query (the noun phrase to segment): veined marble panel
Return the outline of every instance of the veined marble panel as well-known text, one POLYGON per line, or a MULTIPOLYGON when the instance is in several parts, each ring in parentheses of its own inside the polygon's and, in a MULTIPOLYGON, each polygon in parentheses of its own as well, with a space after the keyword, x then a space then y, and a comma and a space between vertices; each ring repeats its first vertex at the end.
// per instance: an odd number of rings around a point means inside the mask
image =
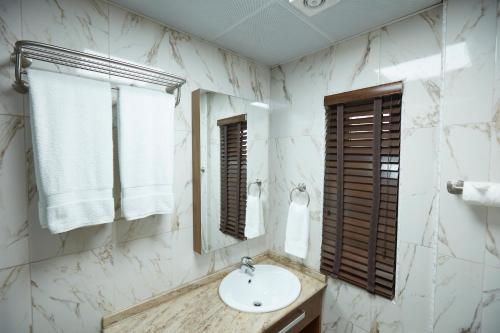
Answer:
POLYGON ((490 124, 469 124, 467 125, 458 125, 445 127, 442 134, 441 143, 441 166, 442 170, 440 208, 438 253, 480 263, 484 261, 487 209, 486 207, 467 204, 460 196, 449 194, 446 189, 446 181, 457 179, 475 181, 484 181, 488 179, 489 172, 490 144, 490 124), (462 241, 464 234, 472 241, 466 242, 462 241))
POLYGON ((328 93, 328 81, 331 76, 331 67, 334 60, 334 46, 309 56, 304 57, 294 62, 276 67, 272 72, 273 77, 271 105, 272 136, 282 138, 291 136, 312 135, 319 135, 324 132, 324 114, 323 99, 328 93))
POLYGON ((30 285, 30 270, 29 265, 22 265, 0 270, 0 317, 1 329, 3 333, 8 333, 29 332, 31 323, 31 308, 30 285))
POLYGON ((174 286, 176 271, 173 264, 174 258, 177 252, 177 243, 175 242, 178 238, 173 236, 175 232, 170 232, 155 236, 118 244, 114 247, 114 264, 113 268, 114 294, 113 305, 118 309, 122 309, 130 306, 170 289, 174 286))
MULTIPOLYGON (((438 333, 443 332, 481 332, 482 293, 483 265, 447 256, 438 256, 435 291, 434 327, 434 331, 438 333)), ((469 235, 469 239, 473 239, 469 235)))
POLYGON ((379 74, 381 83, 404 81, 403 106, 401 125, 402 129, 428 127, 434 127, 438 125, 440 106, 442 63, 442 8, 438 7, 381 29, 381 50, 379 74))
POLYGON ((432 331, 432 320, 433 316, 431 304, 434 290, 433 276, 434 254, 433 249, 409 243, 401 242, 398 244, 396 278, 396 287, 394 300, 390 301, 381 297, 376 297, 374 303, 372 326, 377 326, 380 332, 405 332, 409 333, 418 332, 427 332, 432 331))
POLYGON ((466 0, 449 0, 447 4, 445 64, 444 91, 444 106, 442 118, 444 125, 490 122, 493 117, 493 111, 495 60, 497 1, 493 0, 472 1, 466 0))
MULTIPOLYGON (((485 264, 500 268, 500 208, 494 207, 490 207, 488 210, 488 214, 486 228, 486 241, 485 264)), ((489 181, 493 182, 500 183, 500 118, 498 122, 491 124, 491 146, 490 169, 489 181)))
POLYGON ((500 312, 500 269, 487 266, 485 266, 483 282, 482 305, 483 308, 482 312, 481 333, 493 333, 497 332, 500 325, 500 316, 498 315, 500 312))
MULTIPOLYGON (((109 10, 107 2, 99 0, 92 1, 66 0, 54 1, 22 0, 22 23, 23 39, 36 41, 95 54, 107 57, 109 56, 109 36, 108 32, 109 10)), ((62 72, 102 80, 108 80, 108 75, 36 61, 32 66, 36 68, 62 72)))
POLYGON ((380 81, 378 70, 379 70, 381 58, 381 31, 377 30, 372 32, 359 36, 341 43, 334 46, 334 56, 333 65, 328 82, 328 94, 333 94, 377 85, 380 81))
POLYGON ((58 257, 31 264, 31 279, 33 322, 33 332, 100 332, 100 320, 103 315, 113 312, 114 308, 113 290, 117 281, 113 281, 114 261, 112 245, 73 255, 58 257))
POLYGON ((401 131, 400 175, 399 192, 400 196, 426 194, 437 192, 437 170, 439 155, 438 156, 439 141, 437 128, 421 128, 405 129, 401 131))
POLYGON ((200 88, 255 100, 266 101, 269 97, 269 69, 265 66, 259 65, 251 61, 230 53, 191 36, 159 25, 145 18, 111 5, 110 10, 110 48, 111 56, 126 59, 150 66, 158 67, 165 71, 185 77, 188 81, 182 90, 181 102, 176 109, 176 130, 182 130, 191 131, 191 91, 200 88))
POLYGON ((24 137, 25 121, 23 117, 15 116, 0 115, 0 214, 1 218, 0 229, 0 268, 3 268, 27 263, 29 259, 28 246, 28 235, 26 181, 26 175, 24 171, 25 160, 24 149, 24 137))
POLYGON ((14 81, 14 67, 10 62, 10 56, 16 41, 21 39, 21 21, 20 17, 21 9, 21 5, 20 0, 5 0, 0 3, 0 114, 23 115, 22 99, 22 95, 13 90, 11 86, 14 81))

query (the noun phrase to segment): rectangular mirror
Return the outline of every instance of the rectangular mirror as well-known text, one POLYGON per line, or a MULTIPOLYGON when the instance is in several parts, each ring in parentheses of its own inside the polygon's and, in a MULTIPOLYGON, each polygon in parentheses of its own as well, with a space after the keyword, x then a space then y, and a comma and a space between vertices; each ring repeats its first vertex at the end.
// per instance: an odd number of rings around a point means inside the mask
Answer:
POLYGON ((265 234, 265 201, 267 197, 268 170, 269 106, 265 103, 251 101, 241 98, 204 90, 192 91, 192 136, 193 180, 193 248, 196 253, 207 253, 252 238, 259 237, 265 234))

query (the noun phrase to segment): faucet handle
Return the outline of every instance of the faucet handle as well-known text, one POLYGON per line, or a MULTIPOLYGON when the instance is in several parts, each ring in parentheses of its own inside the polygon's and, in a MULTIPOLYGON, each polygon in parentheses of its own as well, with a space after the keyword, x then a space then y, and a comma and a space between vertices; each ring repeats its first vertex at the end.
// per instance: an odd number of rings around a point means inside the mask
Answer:
POLYGON ((244 265, 252 265, 253 263, 253 261, 251 257, 247 256, 243 256, 241 259, 241 263, 244 265))

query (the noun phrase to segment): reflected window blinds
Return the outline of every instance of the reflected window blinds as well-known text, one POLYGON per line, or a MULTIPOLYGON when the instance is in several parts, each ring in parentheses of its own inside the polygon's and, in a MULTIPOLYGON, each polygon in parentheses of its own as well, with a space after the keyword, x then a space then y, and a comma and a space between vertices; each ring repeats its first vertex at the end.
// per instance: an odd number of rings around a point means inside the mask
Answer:
POLYGON ((220 218, 220 231, 239 239, 245 239, 244 233, 245 227, 246 205, 247 165, 247 129, 246 114, 218 120, 217 123, 220 129, 220 177, 221 201, 220 218))

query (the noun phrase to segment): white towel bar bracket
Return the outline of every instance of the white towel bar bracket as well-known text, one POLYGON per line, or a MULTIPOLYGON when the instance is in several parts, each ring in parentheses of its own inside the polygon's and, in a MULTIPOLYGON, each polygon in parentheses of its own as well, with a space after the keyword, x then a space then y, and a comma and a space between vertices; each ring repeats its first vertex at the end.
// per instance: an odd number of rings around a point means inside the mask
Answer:
POLYGON ((37 60, 63 66, 71 67, 128 79, 164 86, 167 93, 174 93, 176 90, 176 106, 179 104, 181 95, 181 86, 185 84, 186 80, 181 77, 155 69, 126 62, 93 54, 69 49, 39 42, 24 40, 15 42, 14 51, 11 56, 11 60, 15 66, 15 81, 12 85, 14 89, 20 93, 26 93, 29 89, 29 83, 24 80, 22 75, 27 73, 24 69, 30 66, 33 60, 37 60))

